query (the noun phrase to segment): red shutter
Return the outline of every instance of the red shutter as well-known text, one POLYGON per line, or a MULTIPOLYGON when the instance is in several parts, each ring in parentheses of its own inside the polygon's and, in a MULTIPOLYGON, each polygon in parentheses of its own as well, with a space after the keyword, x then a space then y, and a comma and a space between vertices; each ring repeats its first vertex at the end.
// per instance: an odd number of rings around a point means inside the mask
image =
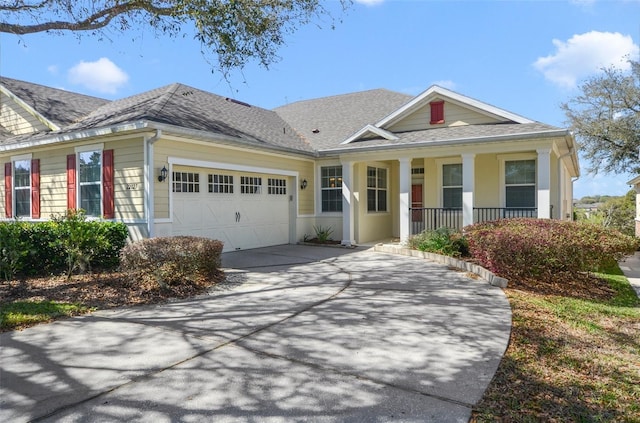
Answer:
POLYGON ((40 219, 40 178, 39 159, 33 159, 31 162, 31 219, 40 219))
POLYGON ((115 217, 114 198, 114 150, 104 150, 103 153, 103 214, 105 219, 111 219, 115 217))
POLYGON ((76 154, 72 154, 67 156, 67 209, 76 209, 77 201, 76 176, 76 154))
POLYGON ((431 117, 430 124, 442 124, 445 122, 444 117, 444 101, 440 100, 441 101, 434 101, 430 103, 431 117))
POLYGON ((12 208, 12 164, 13 163, 9 162, 5 164, 4 176, 5 182, 5 217, 9 218, 13 217, 12 208))

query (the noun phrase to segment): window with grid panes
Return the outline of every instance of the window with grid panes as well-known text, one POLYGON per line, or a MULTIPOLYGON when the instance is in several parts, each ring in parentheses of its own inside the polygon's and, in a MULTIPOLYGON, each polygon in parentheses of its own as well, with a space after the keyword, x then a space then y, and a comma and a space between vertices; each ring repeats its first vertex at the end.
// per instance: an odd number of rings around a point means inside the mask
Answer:
POLYGON ((19 160, 14 162, 14 188, 15 210, 14 215, 20 217, 31 217, 31 160, 19 160))
POLYGON ((367 167, 367 210, 370 212, 387 212, 387 168, 367 167))
POLYGON ((199 174, 192 172, 173 172, 173 182, 172 180, 173 188, 173 192, 197 193, 201 191, 199 191, 199 174))
POLYGON ((321 206, 322 212, 342 212, 342 166, 321 167, 321 206))
POLYGON ((241 194, 260 194, 262 185, 262 177, 245 176, 241 176, 241 182, 240 186, 241 190, 241 194))
POLYGON ((80 207, 85 210, 87 216, 102 216, 102 151, 90 151, 88 152, 81 152, 77 153, 78 159, 79 185, 80 207))
POLYGON ((443 181, 442 192, 442 204, 443 208, 462 208, 462 164, 444 164, 442 170, 443 181))
POLYGON ((536 160, 515 160, 505 162, 505 207, 510 208, 534 208, 536 204, 536 160))
POLYGON ((233 175, 213 174, 208 174, 208 192, 213 193, 218 193, 233 194, 233 175))
POLYGON ((268 194, 273 195, 286 195, 286 179, 268 178, 268 194))

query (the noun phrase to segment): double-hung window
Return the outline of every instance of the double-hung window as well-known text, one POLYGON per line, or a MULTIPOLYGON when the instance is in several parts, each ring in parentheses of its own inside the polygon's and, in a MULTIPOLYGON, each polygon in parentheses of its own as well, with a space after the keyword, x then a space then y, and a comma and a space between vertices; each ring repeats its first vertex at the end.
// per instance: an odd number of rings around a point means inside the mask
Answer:
POLYGON ((444 164, 442 168, 442 204, 443 208, 453 208, 458 209, 462 208, 462 187, 463 183, 462 170, 462 164, 444 164))
POLYGON ((514 160, 512 161, 505 161, 505 207, 510 208, 534 208, 536 205, 536 160, 514 160))
POLYGON ((367 168, 367 210, 370 212, 387 212, 387 169, 369 166, 367 168))
POLYGON ((96 151, 78 152, 79 190, 79 202, 80 208, 85 210, 87 216, 102 216, 102 150, 96 151))
POLYGON ((14 215, 17 217, 31 217, 31 160, 18 160, 13 162, 14 191, 15 207, 15 211, 14 215))
POLYGON ((340 166, 321 167, 321 202, 322 212, 342 212, 342 167, 340 166))

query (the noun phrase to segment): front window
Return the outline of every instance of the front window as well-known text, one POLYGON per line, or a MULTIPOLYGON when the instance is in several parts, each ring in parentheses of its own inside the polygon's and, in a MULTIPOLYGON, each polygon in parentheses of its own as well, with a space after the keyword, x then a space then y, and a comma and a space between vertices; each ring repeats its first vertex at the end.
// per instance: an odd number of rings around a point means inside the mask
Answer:
POLYGON ((442 169, 443 175, 443 186, 442 190, 443 200, 443 208, 454 208, 458 209, 462 208, 462 164, 445 164, 442 169))
POLYGON ((321 167, 321 196, 322 212, 342 212, 342 166, 334 166, 330 167, 321 167))
POLYGON ((31 164, 30 160, 20 160, 14 162, 14 187, 15 209, 15 216, 20 217, 31 217, 31 164))
POLYGON ((91 151, 78 153, 79 164, 80 208, 84 209, 87 216, 101 216, 102 194, 101 190, 102 184, 102 151, 91 151))
POLYGON ((518 160, 514 161, 505 161, 505 206, 508 208, 518 208, 523 207, 531 208, 535 207, 536 201, 536 164, 535 160, 518 160))
POLYGON ((387 212, 387 169, 383 168, 367 167, 367 210, 370 212, 387 212))
POLYGON ((200 184, 199 179, 199 173, 189 172, 173 172, 173 192, 194 193, 198 193, 200 192, 199 188, 200 184))

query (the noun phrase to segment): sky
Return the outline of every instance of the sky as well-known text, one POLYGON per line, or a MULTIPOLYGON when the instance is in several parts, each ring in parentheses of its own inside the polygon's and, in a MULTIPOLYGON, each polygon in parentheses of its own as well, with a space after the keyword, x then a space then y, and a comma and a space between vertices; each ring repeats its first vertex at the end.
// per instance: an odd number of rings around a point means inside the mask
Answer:
MULTIPOLYGON (((286 38, 286 45, 279 49, 280 60, 266 69, 252 62, 240 70, 234 70, 227 81, 201 53, 200 44, 189 34, 176 38, 157 36, 153 31, 135 30, 122 34, 108 30, 103 37, 73 34, 53 35, 43 33, 20 36, 0 34, 0 75, 108 99, 118 99, 177 82, 269 109, 295 101, 379 88, 417 95, 436 84, 528 118, 560 127, 567 127, 560 105, 579 93, 580 82, 599 73, 603 67, 615 66, 625 69, 627 57, 636 60, 640 57, 640 0, 493 1, 397 0, 355 0, 351 8, 342 13, 338 1, 324 1, 327 8, 338 21, 332 30, 332 22, 326 17, 300 28, 286 38)), ((626 184, 634 175, 588 174, 588 161, 581 159, 581 176, 574 184, 574 199, 589 195, 623 195, 631 188, 626 184)))

